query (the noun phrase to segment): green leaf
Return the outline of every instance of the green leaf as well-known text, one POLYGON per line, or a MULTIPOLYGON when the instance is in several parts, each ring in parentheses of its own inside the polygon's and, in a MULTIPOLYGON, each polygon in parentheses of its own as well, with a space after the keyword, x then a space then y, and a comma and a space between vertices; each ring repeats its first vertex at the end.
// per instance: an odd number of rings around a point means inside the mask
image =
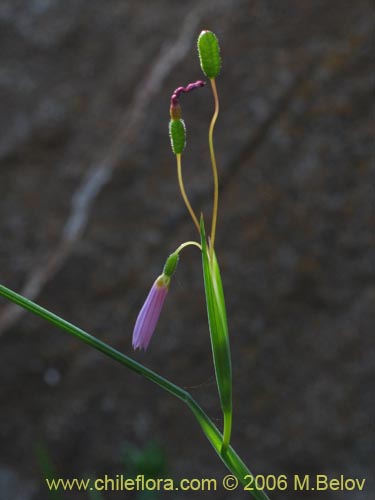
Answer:
POLYGON ((214 364, 217 383, 222 408, 224 417, 224 430, 223 449, 226 449, 230 440, 232 416, 232 374, 230 348, 225 302, 223 289, 218 262, 214 250, 211 254, 208 247, 204 227, 203 218, 201 218, 201 234, 202 256, 203 271, 207 310, 214 364))
MULTIPOLYGON (((223 453, 223 436, 193 397, 185 390, 166 379, 155 372, 144 366, 76 326, 21 295, 6 287, 0 284, 0 295, 38 316, 42 318, 116 361, 136 373, 140 375, 159 386, 185 403, 192 412, 203 432, 220 458, 226 466, 239 480, 244 485, 249 484, 249 475, 253 475, 230 445, 223 453)), ((254 484, 254 491, 249 492, 251 496, 257 500, 268 500, 268 496, 254 484)))

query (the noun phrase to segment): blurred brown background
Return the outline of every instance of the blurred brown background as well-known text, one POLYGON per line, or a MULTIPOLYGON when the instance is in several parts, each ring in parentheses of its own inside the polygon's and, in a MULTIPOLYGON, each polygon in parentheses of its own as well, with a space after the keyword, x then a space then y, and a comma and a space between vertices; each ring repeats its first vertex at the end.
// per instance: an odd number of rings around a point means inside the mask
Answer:
MULTIPOLYGON (((235 406, 233 444, 255 474, 323 474, 367 478, 365 492, 275 492, 270 498, 373 499, 370 473, 374 442, 369 420, 373 396, 369 381, 375 356, 369 334, 374 331, 374 260, 371 251, 374 176, 373 147, 373 68, 370 64, 374 9, 370 1, 320 0, 187 1, 65 0, 1 0, 0 5, 0 278, 2 283, 28 296, 190 390, 217 424, 221 424, 208 337, 199 254, 192 248, 183 255, 155 336, 146 355, 131 352, 131 333, 138 310, 167 256, 181 242, 196 236, 178 193, 174 161, 167 133, 169 97, 174 88, 202 77, 194 44, 201 29, 216 31, 222 47, 223 69, 218 84, 222 108, 216 130, 216 145, 222 183, 217 248, 225 287, 232 344, 235 406)), ((168 394, 36 317, 23 314, 0 299, 0 500, 40 500, 49 499, 35 447, 44 446, 60 477, 81 477, 126 474, 123 457, 128 443, 141 450, 156 441, 166 458, 168 477, 222 477, 227 473, 186 408, 168 394)), ((212 186, 207 145, 207 128, 212 112, 212 99, 208 87, 181 98, 188 131, 188 146, 184 159, 185 182, 195 208, 210 217, 212 186)), ((207 498, 210 493, 175 493, 167 498, 207 498)), ((247 498, 246 494, 218 492, 212 498, 247 498)), ((70 492, 60 498, 86 498, 83 493, 70 492)), ((102 498, 119 498, 125 494, 105 493, 102 498)))

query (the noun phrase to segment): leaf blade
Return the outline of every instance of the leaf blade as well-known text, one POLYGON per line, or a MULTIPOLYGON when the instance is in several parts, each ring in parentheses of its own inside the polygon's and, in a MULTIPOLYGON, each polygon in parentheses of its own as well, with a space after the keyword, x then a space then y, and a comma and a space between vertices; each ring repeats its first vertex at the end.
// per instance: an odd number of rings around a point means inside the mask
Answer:
POLYGON ((202 261, 203 272, 209 327, 216 379, 222 409, 224 416, 224 432, 223 447, 227 448, 230 440, 232 416, 232 373, 230 347, 224 294, 220 271, 215 252, 212 252, 212 257, 211 259, 207 243, 203 220, 202 217, 200 227, 201 231, 202 261))

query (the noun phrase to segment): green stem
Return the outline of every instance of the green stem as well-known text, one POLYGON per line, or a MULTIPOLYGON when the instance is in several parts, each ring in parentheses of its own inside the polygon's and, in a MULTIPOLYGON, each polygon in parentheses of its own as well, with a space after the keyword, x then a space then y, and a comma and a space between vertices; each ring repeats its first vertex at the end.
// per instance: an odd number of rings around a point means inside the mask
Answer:
POLYGON ((186 206, 189 213, 199 233, 200 232, 198 220, 192 207, 189 200, 185 190, 182 174, 181 157, 181 153, 177 154, 176 155, 177 167, 178 181, 181 194, 186 206))
POLYGON ((219 101, 215 79, 211 77, 210 81, 213 94, 214 98, 214 106, 215 104, 214 112, 209 128, 209 147, 212 169, 213 178, 214 184, 214 194, 212 216, 211 234, 210 243, 210 253, 211 259, 213 254, 214 248, 217 221, 218 205, 219 190, 218 173, 213 140, 213 133, 216 122, 219 112, 219 101))
MULTIPOLYGON (((199 405, 188 392, 110 346, 76 326, 35 303, 0 284, 0 295, 38 316, 46 320, 69 333, 75 337, 135 372, 158 385, 185 403, 190 409, 196 418, 202 430, 221 459, 227 467, 238 479, 244 485, 250 483, 249 479, 250 471, 236 453, 230 445, 226 452, 222 452, 222 448, 223 436, 199 405)), ((258 500, 267 500, 268 496, 261 490, 249 491, 253 497, 258 500)))
POLYGON ((188 246, 195 246, 202 250, 201 244, 197 242, 193 241, 189 241, 182 243, 175 251, 174 253, 179 253, 185 248, 188 246))

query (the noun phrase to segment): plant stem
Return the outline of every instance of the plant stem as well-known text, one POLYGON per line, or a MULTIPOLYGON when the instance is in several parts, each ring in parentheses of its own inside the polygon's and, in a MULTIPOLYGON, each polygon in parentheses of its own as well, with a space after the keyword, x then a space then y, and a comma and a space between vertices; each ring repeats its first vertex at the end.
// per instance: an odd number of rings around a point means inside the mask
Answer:
POLYGON ((178 179, 180 189, 182 197, 188 210, 197 229, 199 234, 200 230, 198 220, 192 208, 186 193, 184 186, 182 175, 181 158, 181 154, 176 154, 177 167, 178 179))
POLYGON ((201 244, 197 242, 193 241, 187 241, 182 244, 176 249, 175 253, 179 253, 185 248, 188 246, 195 246, 202 250, 201 244))
POLYGON ((213 94, 215 107, 209 129, 209 146, 212 169, 214 185, 214 194, 212 216, 211 234, 210 241, 210 254, 212 258, 214 248, 216 229, 217 222, 218 202, 219 190, 218 175, 217 166, 213 142, 213 132, 214 128, 219 112, 219 101, 215 79, 211 77, 210 81, 213 94))
MULTIPOLYGON (((158 385, 162 388, 182 401, 188 406, 196 418, 202 430, 219 456, 227 467, 238 479, 243 484, 249 484, 251 473, 230 445, 226 452, 222 452, 222 442, 223 438, 221 433, 205 413, 199 405, 188 392, 146 367, 76 326, 19 294, 0 284, 0 295, 38 316, 48 321, 61 329, 66 331, 75 337, 135 372, 158 385)), ((249 493, 257 500, 268 500, 268 496, 261 490, 255 490, 249 493)), ((255 482, 253 482, 254 488, 256 488, 255 482)))

